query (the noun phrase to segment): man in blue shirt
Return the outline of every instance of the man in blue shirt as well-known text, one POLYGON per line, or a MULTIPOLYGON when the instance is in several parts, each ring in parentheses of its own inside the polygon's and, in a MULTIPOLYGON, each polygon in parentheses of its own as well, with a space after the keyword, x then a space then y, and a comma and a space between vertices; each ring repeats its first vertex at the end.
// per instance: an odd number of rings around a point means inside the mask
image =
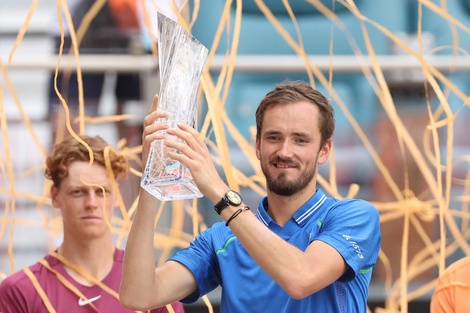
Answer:
POLYGON ((203 232, 186 248, 177 253, 161 266, 154 268, 153 242, 156 199, 141 188, 139 204, 127 243, 120 297, 122 303, 130 308, 142 310, 177 300, 191 303, 220 285, 222 289, 221 312, 367 312, 368 287, 380 247, 380 224, 378 211, 368 202, 350 199, 340 200, 328 197, 317 186, 317 166, 326 163, 332 147, 332 137, 334 130, 334 111, 326 98, 306 83, 286 81, 264 96, 256 112, 256 155, 266 178, 267 196, 261 200, 257 210, 252 214, 236 191, 231 190, 218 174, 203 139, 196 130, 182 123, 171 129, 166 124, 154 122, 159 118, 167 117, 168 113, 157 109, 158 97, 145 121, 143 159, 147 160, 151 141, 164 139, 163 130, 184 140, 186 144, 175 141, 165 141, 169 157, 186 165, 201 192, 214 203, 214 208, 224 220, 203 232))

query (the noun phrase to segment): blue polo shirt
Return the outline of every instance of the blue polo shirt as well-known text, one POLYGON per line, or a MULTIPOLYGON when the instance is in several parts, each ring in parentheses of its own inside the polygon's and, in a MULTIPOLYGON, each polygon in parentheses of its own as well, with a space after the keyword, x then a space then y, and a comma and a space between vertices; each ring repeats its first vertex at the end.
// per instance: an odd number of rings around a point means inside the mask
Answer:
POLYGON ((365 201, 352 199, 340 200, 327 197, 322 190, 317 190, 314 196, 300 208, 283 227, 276 224, 266 212, 267 197, 262 200, 255 215, 269 229, 288 242, 304 251, 313 240, 320 240, 334 247, 342 256, 349 266, 349 270, 337 281, 320 291, 300 300, 293 299, 269 276, 262 270, 247 252, 231 230, 222 222, 217 223, 196 237, 190 246, 176 253, 171 259, 185 265, 193 274, 199 287, 194 293, 182 300, 186 303, 194 302, 220 285, 222 287, 221 312, 283 312, 287 313, 332 312, 350 313, 367 312, 368 287, 371 279, 372 269, 377 259, 381 240, 379 214, 375 207, 365 201))

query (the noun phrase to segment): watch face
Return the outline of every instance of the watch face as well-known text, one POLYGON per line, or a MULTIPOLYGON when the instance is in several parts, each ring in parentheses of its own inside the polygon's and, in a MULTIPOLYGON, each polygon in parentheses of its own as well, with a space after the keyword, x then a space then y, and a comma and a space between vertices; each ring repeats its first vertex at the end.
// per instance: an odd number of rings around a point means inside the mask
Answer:
POLYGON ((236 206, 241 204, 242 201, 240 195, 234 191, 233 190, 229 190, 226 194, 227 199, 228 199, 231 204, 236 206))

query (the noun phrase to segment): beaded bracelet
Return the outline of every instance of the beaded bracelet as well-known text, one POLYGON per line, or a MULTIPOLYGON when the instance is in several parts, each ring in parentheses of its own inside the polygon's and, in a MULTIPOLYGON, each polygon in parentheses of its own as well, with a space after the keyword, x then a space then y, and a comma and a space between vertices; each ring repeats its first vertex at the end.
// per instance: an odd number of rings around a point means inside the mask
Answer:
POLYGON ((248 210, 249 210, 251 209, 247 206, 245 206, 241 208, 234 212, 232 216, 227 220, 226 225, 227 226, 229 226, 229 223, 243 211, 248 210))

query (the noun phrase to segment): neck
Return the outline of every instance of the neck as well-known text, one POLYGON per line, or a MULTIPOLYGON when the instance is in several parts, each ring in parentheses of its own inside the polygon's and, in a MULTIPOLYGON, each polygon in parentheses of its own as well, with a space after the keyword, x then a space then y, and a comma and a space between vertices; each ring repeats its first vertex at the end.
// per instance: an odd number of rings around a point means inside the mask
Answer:
MULTIPOLYGON (((85 242, 70 244, 65 240, 58 249, 58 253, 85 272, 94 277, 100 281, 106 277, 111 270, 114 262, 115 247, 111 240, 104 244, 101 242, 85 242)), ((86 285, 92 285, 92 283, 87 280, 81 275, 70 267, 64 264, 66 270, 68 274, 81 284, 86 285)))

